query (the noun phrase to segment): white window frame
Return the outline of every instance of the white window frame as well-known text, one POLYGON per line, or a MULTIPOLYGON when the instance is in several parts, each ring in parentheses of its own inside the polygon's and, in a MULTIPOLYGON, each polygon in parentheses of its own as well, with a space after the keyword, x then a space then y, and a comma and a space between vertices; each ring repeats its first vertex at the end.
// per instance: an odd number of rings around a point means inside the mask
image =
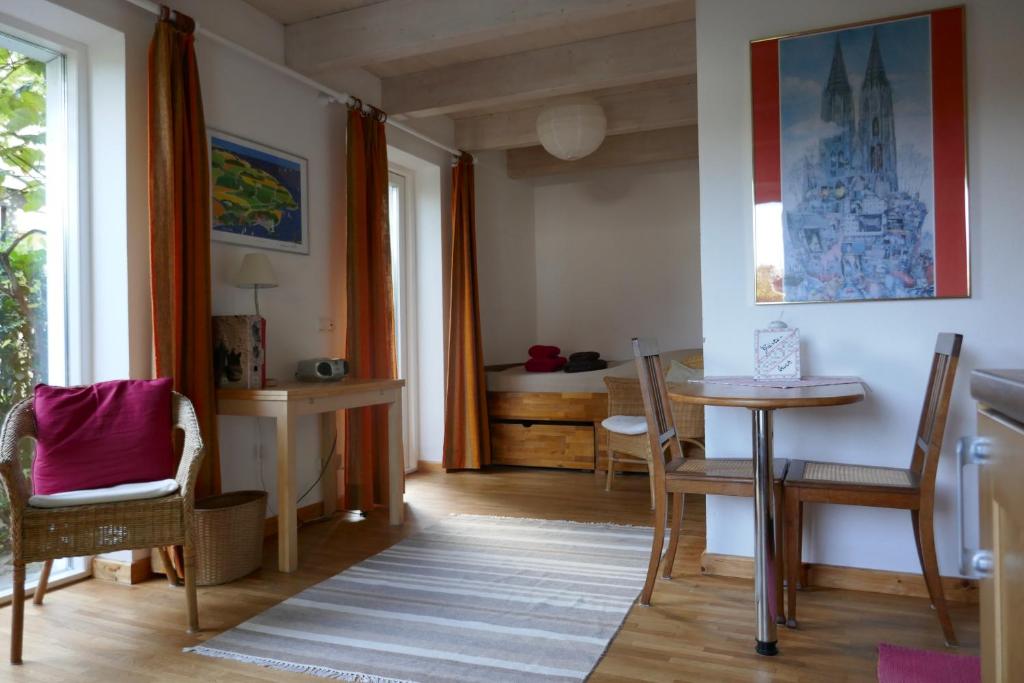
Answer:
POLYGON ((389 195, 393 185, 398 186, 401 205, 398 240, 400 267, 398 304, 401 310, 396 312, 396 335, 399 344, 400 365, 399 374, 407 381, 403 391, 403 435, 405 466, 406 473, 415 471, 418 465, 419 443, 418 369, 419 365, 417 336, 418 324, 416 298, 409 293, 417 281, 417 261, 414 172, 396 164, 389 164, 389 195))
MULTIPOLYGON (((47 213, 62 225, 59 233, 47 232, 47 267, 48 383, 70 385, 85 383, 89 374, 88 355, 87 258, 86 242, 82 239, 86 218, 80 198, 85 196, 81 170, 88 157, 83 144, 82 131, 87 125, 84 116, 85 80, 80 48, 58 42, 4 22, 0 27, 0 40, 12 49, 47 64, 47 135, 46 156, 48 160, 64 158, 65 164, 47 163, 47 213), (57 83, 59 87, 51 88, 49 83, 57 83)), ((56 559, 48 585, 54 588, 92 575, 92 557, 56 559)), ((11 601, 11 590, 0 591, 0 606, 11 601)), ((36 576, 26 583, 26 593, 32 595, 36 587, 36 576)))

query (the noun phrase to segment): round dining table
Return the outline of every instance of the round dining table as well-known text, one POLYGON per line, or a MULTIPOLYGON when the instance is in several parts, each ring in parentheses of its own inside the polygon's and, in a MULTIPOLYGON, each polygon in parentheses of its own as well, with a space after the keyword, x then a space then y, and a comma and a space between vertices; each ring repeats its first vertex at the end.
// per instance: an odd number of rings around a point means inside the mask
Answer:
POLYGON ((695 381, 670 386, 670 395, 679 402, 718 407, 744 408, 751 411, 754 483, 755 533, 755 601, 756 653, 770 656, 778 653, 776 625, 779 621, 781 605, 777 605, 773 577, 777 540, 774 535, 773 440, 773 412, 778 409, 827 407, 851 404, 865 399, 863 385, 859 382, 783 388, 768 386, 747 386, 738 383, 752 383, 752 377, 729 378, 737 384, 706 381, 695 381))

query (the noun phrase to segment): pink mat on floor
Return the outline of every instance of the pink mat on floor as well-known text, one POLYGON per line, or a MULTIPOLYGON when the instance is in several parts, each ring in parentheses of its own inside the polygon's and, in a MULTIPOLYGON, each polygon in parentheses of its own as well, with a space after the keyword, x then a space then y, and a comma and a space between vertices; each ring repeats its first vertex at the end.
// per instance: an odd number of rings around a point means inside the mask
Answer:
POLYGON ((980 665, 980 660, 977 656, 955 655, 942 652, 913 649, 882 643, 879 647, 877 673, 879 683, 981 683, 980 665))

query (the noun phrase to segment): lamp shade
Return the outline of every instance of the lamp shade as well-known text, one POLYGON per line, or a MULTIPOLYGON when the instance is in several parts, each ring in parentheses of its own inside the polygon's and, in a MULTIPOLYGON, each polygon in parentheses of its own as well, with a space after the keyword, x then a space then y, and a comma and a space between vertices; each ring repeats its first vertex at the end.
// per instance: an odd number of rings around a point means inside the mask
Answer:
POLYGON ((234 279, 235 286, 242 288, 251 288, 256 289, 277 287, 278 283, 269 259, 265 253, 249 253, 244 255, 243 259, 234 279))
POLYGON ((605 114, 600 104, 588 97, 576 97, 562 100, 543 109, 539 114, 537 120, 537 133, 543 147, 552 155, 563 160, 577 160, 594 152, 602 143, 606 135, 607 123, 605 114))

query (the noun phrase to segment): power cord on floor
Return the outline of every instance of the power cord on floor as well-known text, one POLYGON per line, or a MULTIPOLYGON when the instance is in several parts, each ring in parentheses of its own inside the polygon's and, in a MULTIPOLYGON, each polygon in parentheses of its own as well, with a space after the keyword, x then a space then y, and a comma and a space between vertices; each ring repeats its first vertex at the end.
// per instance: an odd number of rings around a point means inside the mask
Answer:
POLYGON ((256 454, 258 465, 258 476, 261 489, 268 494, 268 509, 272 516, 277 514, 271 507, 269 501, 269 491, 264 479, 264 466, 262 454, 263 448, 262 424, 259 417, 254 417, 256 424, 257 437, 256 454))
MULTIPOLYGON (((265 482, 263 468, 263 437, 261 421, 259 417, 253 417, 256 422, 257 433, 256 456, 258 467, 258 477, 260 486, 262 490, 268 493, 268 500, 269 502, 269 490, 265 482)), ((337 438, 332 441, 330 450, 326 458, 322 460, 321 467, 318 476, 313 482, 297 500, 296 505, 302 502, 322 480, 334 457, 337 451, 337 438)), ((272 517, 276 513, 268 503, 268 509, 272 517)))
POLYGON ((323 460, 321 469, 319 474, 315 481, 310 486, 297 500, 297 504, 301 502, 321 481, 332 461, 336 452, 337 438, 335 438, 332 442, 330 451, 326 459, 323 460))

